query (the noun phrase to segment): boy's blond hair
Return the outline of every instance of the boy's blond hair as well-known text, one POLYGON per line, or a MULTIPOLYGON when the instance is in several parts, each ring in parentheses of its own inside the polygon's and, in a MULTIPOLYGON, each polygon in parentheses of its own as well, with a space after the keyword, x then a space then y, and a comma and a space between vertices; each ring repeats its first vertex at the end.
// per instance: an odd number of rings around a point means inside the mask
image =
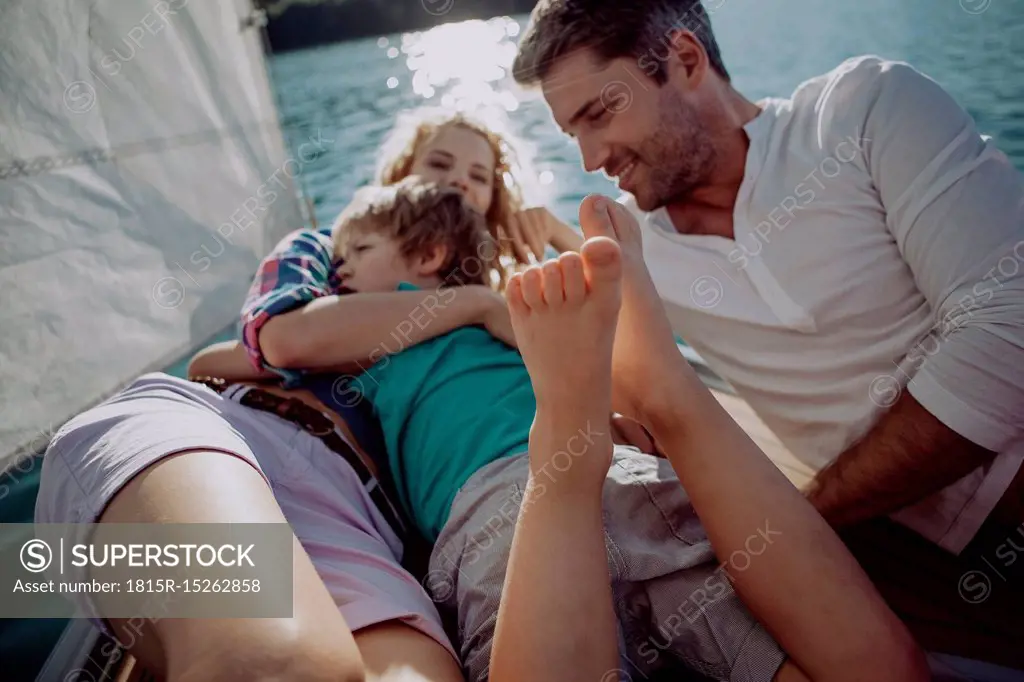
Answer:
POLYGON ((498 278, 497 267, 498 244, 488 231, 485 218, 466 203, 461 193, 455 188, 443 188, 433 183, 423 183, 418 177, 409 177, 395 184, 384 186, 368 186, 357 191, 352 201, 338 217, 332 229, 335 259, 343 258, 348 244, 354 236, 370 233, 380 234, 398 242, 401 255, 406 258, 425 253, 429 249, 443 246, 448 256, 436 273, 444 286, 479 284, 492 286, 498 278))

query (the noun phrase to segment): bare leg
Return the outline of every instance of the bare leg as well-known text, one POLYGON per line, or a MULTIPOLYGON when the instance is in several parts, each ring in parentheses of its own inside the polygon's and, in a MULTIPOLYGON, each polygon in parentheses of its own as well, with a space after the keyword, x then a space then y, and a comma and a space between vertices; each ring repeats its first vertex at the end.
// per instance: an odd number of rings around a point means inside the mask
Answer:
POLYGON ((367 682, 464 682, 464 678, 457 662, 443 646, 427 635, 401 622, 390 621, 356 631, 354 637, 365 665, 367 682))
POLYGON ((609 427, 595 437, 589 424, 609 425, 613 331, 619 306, 620 252, 613 240, 601 239, 585 243, 581 255, 571 253, 512 277, 507 292, 515 336, 531 377, 537 400, 537 412, 530 435, 529 454, 530 476, 515 529, 493 645, 490 672, 492 682, 531 680, 610 682, 608 673, 619 667, 616 628, 601 516, 602 491, 613 451, 609 427), (538 487, 534 477, 550 462, 559 473, 538 487), (555 460, 557 452, 570 459, 568 466, 555 460), (579 444, 581 433, 590 434, 585 448, 579 444))
POLYGON ((745 551, 745 543, 767 525, 776 536, 771 549, 751 560, 745 569, 729 571, 734 587, 750 610, 780 643, 791 659, 779 673, 779 680, 884 680, 927 680, 925 659, 901 622, 894 616, 836 534, 718 404, 678 352, 663 307, 643 261, 639 226, 627 210, 607 198, 591 196, 584 200, 579 217, 586 237, 606 236, 620 243, 623 265, 623 303, 615 340, 613 367, 616 409, 644 424, 671 462, 693 503, 719 558, 745 551), (870 673, 865 671, 864 661, 871 661, 870 673))
MULTIPOLYGON (((293 617, 277 619, 165 619, 145 623, 139 632, 128 621, 113 619, 110 625, 121 640, 135 642, 129 651, 148 667, 162 672, 165 678, 174 682, 299 680, 361 682, 364 678, 363 663, 348 627, 297 538, 293 542, 293 617)), ((222 452, 189 451, 161 460, 139 474, 117 494, 99 519, 104 523, 285 523, 285 519, 263 477, 244 460, 222 452)))

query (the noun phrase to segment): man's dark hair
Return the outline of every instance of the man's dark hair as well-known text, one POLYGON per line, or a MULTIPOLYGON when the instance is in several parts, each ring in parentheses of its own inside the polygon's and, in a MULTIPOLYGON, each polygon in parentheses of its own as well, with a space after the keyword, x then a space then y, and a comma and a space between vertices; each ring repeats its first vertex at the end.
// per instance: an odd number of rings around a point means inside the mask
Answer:
MULTIPOLYGON (((624 57, 637 58, 639 67, 660 86, 667 81, 666 65, 672 32, 679 30, 689 30, 694 34, 707 52, 712 69, 728 82, 729 78, 711 27, 709 11, 700 0, 541 0, 532 12, 530 25, 521 40, 513 66, 514 79, 521 85, 534 85, 547 76, 556 61, 567 54, 589 47, 603 61, 624 57)), ((716 8, 722 4, 722 0, 710 0, 716 8)))

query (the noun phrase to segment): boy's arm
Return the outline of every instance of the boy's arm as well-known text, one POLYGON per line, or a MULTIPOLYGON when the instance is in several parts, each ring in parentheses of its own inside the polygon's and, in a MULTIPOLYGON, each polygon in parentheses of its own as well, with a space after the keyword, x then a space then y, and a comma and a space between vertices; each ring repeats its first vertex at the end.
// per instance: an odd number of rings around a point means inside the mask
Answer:
POLYGON ((356 366, 361 370, 381 357, 470 324, 484 324, 495 336, 506 341, 511 335, 504 298, 484 286, 453 287, 435 291, 422 290, 338 295, 331 237, 324 232, 301 230, 288 235, 260 265, 242 311, 242 341, 254 368, 274 371, 292 383, 305 370, 334 371, 340 366, 356 366))
POLYGON ((374 362, 386 354, 394 353, 467 325, 486 324, 491 329, 490 319, 505 305, 500 295, 482 286, 463 286, 437 290, 423 290, 323 296, 300 308, 269 319, 262 328, 258 341, 267 362, 277 367, 319 369, 342 364, 374 362))
MULTIPOLYGON (((217 377, 235 381, 257 381, 280 380, 281 376, 278 372, 256 369, 252 364, 242 343, 238 341, 228 341, 212 344, 197 352, 190 362, 188 368, 188 376, 206 376, 217 377)), ((325 372, 356 375, 364 370, 358 363, 346 363, 325 368, 325 372)))
POLYGON ((202 349, 195 354, 189 363, 187 373, 189 377, 200 376, 206 376, 217 377, 232 381, 253 381, 279 379, 280 375, 271 371, 254 367, 245 348, 239 341, 227 341, 213 344, 202 349))

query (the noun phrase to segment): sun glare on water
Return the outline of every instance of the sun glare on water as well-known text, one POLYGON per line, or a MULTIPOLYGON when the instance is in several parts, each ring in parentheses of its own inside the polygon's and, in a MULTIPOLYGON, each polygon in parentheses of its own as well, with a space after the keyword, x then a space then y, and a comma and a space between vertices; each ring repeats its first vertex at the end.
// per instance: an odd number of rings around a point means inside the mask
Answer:
POLYGON ((553 200, 559 190, 555 175, 546 165, 537 163, 535 147, 518 135, 513 120, 522 121, 526 104, 533 95, 517 86, 510 74, 516 51, 515 40, 523 28, 514 18, 498 17, 487 20, 475 20, 441 25, 429 30, 402 34, 400 41, 381 39, 377 45, 398 67, 403 59, 408 70, 398 69, 392 71, 385 85, 389 89, 401 88, 404 98, 411 92, 414 102, 406 102, 413 107, 422 105, 466 112, 505 135, 516 149, 512 170, 529 205, 543 205, 553 200))
POLYGON ((509 17, 499 17, 487 21, 477 20, 442 25, 426 31, 403 34, 400 48, 410 72, 413 92, 431 103, 459 110, 477 110, 483 108, 498 107, 508 112, 516 111, 520 103, 509 87, 511 66, 517 49, 511 38, 519 34, 519 23, 509 17))

